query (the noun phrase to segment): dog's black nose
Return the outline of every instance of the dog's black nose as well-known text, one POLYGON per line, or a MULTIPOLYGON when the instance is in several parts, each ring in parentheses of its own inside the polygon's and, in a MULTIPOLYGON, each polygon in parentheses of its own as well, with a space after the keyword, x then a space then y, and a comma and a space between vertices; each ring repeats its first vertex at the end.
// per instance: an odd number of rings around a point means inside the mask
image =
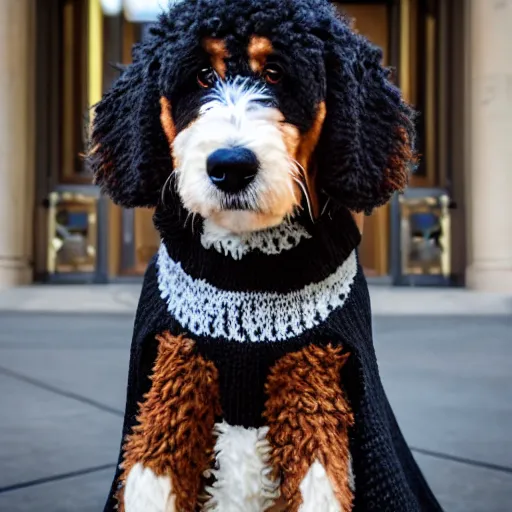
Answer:
POLYGON ((241 191, 253 180, 258 171, 258 160, 255 154, 250 150, 246 148, 225 148, 214 151, 207 159, 207 172, 211 181, 216 187, 225 192, 234 193, 241 191))

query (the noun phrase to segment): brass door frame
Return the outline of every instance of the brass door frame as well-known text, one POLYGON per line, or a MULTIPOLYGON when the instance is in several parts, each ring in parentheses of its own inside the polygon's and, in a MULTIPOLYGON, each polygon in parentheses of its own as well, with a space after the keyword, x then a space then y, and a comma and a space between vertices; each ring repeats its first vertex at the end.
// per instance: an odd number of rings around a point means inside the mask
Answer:
MULTIPOLYGON (((98 188, 88 181, 73 183, 67 181, 61 172, 62 160, 61 116, 62 112, 61 97, 61 68, 63 45, 62 9, 64 4, 59 0, 38 0, 36 7, 36 32, 37 36, 36 55, 36 92, 37 96, 35 117, 37 135, 36 140, 36 195, 34 231, 34 265, 36 281, 65 282, 105 282, 107 278, 105 262, 108 248, 105 241, 109 235, 102 230, 104 214, 100 200, 97 213, 98 225, 96 269, 92 272, 73 272, 58 274, 51 273, 48 245, 53 236, 50 215, 51 195, 56 192, 77 193, 92 197, 98 197, 98 188)), ((90 23, 90 17, 93 1, 98 8, 100 0, 80 0, 86 14, 81 26, 86 34, 86 55, 82 56, 84 69, 102 61, 101 41, 94 40, 100 32, 98 23, 90 23)), ((97 86, 98 74, 87 80, 86 88, 89 103, 94 100, 91 94, 102 95, 97 86)), ((80 116, 76 126, 69 127, 70 131, 83 127, 83 120, 80 116)), ((102 13, 97 8, 96 13, 102 13)))
MULTIPOLYGON (((464 0, 400 0, 400 36, 399 83, 406 98, 414 104, 420 100, 419 109, 424 108, 424 101, 421 97, 430 95, 429 101, 434 104, 425 113, 425 130, 429 130, 430 141, 425 142, 430 150, 430 162, 426 162, 424 176, 412 177, 410 189, 414 195, 415 187, 426 187, 437 193, 445 193, 452 199, 450 209, 456 203, 459 207, 451 212, 451 250, 447 252, 450 261, 445 263, 451 270, 451 276, 437 279, 432 276, 424 276, 420 279, 415 278, 415 284, 438 285, 462 284, 465 267, 465 222, 463 209, 464 187, 464 129, 451 129, 455 126, 464 126, 464 103, 465 57, 467 43, 464 39, 464 0), (425 51, 431 53, 430 59, 434 59, 435 75, 430 82, 425 81, 422 87, 430 88, 430 93, 418 87, 418 81, 422 79, 417 67, 423 60, 425 51), (430 9, 435 9, 435 33, 428 34, 429 27, 425 23, 421 29, 422 11, 426 15, 430 9), (415 31, 422 40, 406 47, 407 43, 415 40, 411 36, 415 31), (432 46, 432 36, 436 42, 432 46)), ((400 237, 400 205, 396 196, 391 204, 392 262, 391 274, 394 284, 410 284, 411 280, 401 272, 400 237)), ((423 72, 428 72, 428 66, 423 72)))

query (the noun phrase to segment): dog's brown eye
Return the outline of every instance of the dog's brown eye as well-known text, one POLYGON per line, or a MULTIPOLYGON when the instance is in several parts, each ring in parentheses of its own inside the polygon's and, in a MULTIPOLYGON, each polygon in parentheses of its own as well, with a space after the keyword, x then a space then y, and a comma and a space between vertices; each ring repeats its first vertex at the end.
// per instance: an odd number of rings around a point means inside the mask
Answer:
POLYGON ((203 88, 210 88, 214 85, 216 76, 214 71, 212 67, 208 67, 200 70, 197 75, 197 81, 199 85, 203 88))
POLYGON ((279 65, 275 64, 268 64, 263 71, 263 76, 267 83, 271 84, 275 84, 279 83, 282 79, 283 75, 283 70, 279 65))

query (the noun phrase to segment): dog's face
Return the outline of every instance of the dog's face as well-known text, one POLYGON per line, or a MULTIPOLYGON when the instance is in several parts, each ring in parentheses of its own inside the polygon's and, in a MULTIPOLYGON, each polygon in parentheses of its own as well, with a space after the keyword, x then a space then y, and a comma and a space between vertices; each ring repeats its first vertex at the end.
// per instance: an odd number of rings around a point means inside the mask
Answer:
POLYGON ((370 210, 386 201, 392 193, 406 185, 407 166, 412 157, 411 145, 412 132, 411 112, 387 79, 387 73, 380 65, 381 52, 353 32, 325 0, 189 0, 178 5, 154 27, 151 37, 134 50, 134 62, 97 107, 90 157, 97 180, 115 201, 126 206, 165 206, 167 195, 175 191, 184 209, 236 234, 271 227, 294 215, 317 216, 326 202, 356 210, 370 210))
POLYGON ((309 50, 300 43, 286 47, 268 37, 252 35, 247 38, 200 38, 196 50, 199 58, 195 65, 182 69, 183 88, 179 94, 161 97, 162 121, 174 162, 176 187, 185 208, 232 232, 248 232, 280 224, 285 217, 294 215, 303 204, 313 213, 316 203, 310 165, 325 117, 325 82, 321 59, 303 61, 309 50))

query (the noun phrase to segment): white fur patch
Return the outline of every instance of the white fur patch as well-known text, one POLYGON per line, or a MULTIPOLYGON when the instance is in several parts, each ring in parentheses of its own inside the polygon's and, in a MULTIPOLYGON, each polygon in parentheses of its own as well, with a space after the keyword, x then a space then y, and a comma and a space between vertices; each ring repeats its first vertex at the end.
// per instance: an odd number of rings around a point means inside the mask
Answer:
POLYGON ((214 484, 206 489, 208 498, 202 510, 210 512, 263 512, 273 505, 279 494, 279 482, 272 480, 271 475, 272 469, 269 462, 270 445, 266 439, 267 427, 257 429, 253 428, 247 429, 240 426, 232 426, 225 422, 216 425, 217 440, 215 448, 216 458, 216 467, 212 471, 216 480, 214 484))
POLYGON ((203 232, 201 238, 201 243, 206 249, 213 248, 220 253, 238 260, 250 252, 259 251, 264 254, 273 255, 292 249, 298 245, 302 239, 308 239, 312 237, 303 226, 297 223, 283 223, 276 227, 260 231, 251 232, 240 234, 235 234, 220 227, 206 218, 203 227, 203 232))
POLYGON ((288 154, 281 129, 283 117, 281 112, 269 104, 270 98, 264 86, 253 85, 246 79, 237 79, 226 82, 219 80, 201 110, 198 119, 178 134, 173 143, 173 154, 176 166, 177 189, 184 205, 191 213, 198 213, 205 219, 211 219, 217 224, 233 232, 252 231, 278 225, 284 218, 293 214, 301 199, 296 187, 299 172, 288 154), (218 189, 210 180, 207 173, 207 158, 216 150, 231 147, 243 147, 252 151, 258 159, 259 170, 254 180, 242 191, 236 194, 238 204, 242 205, 237 211, 225 207, 231 196, 218 189))
POLYGON ((315 461, 310 468, 300 486, 303 502, 299 509, 300 512, 343 512, 339 501, 336 499, 333 488, 325 469, 320 462, 315 461))
POLYGON ((171 477, 156 476, 153 471, 148 468, 144 468, 141 463, 137 463, 130 471, 127 478, 124 491, 124 502, 125 512, 176 512, 175 503, 175 497, 172 493, 171 477))
POLYGON ((207 99, 210 100, 201 108, 200 113, 203 115, 214 109, 223 108, 228 109, 231 122, 240 128, 246 120, 246 113, 257 108, 259 102, 267 103, 272 99, 264 85, 251 85, 247 79, 238 77, 233 80, 227 81, 218 81, 207 99))

